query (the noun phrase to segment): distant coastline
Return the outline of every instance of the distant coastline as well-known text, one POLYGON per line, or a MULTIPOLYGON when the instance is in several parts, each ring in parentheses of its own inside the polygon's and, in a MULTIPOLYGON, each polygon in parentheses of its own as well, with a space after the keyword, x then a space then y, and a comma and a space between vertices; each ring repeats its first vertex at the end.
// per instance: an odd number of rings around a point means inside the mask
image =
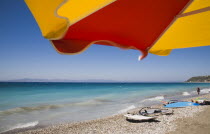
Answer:
POLYGON ((166 82, 160 81, 161 82, 157 81, 120 81, 114 80, 98 79, 93 79, 81 80, 77 80, 61 79, 41 79, 25 78, 21 79, 5 80, 0 80, 0 82, 30 82, 28 83, 32 82, 36 82, 41 83, 41 82, 46 83, 50 82, 59 83, 210 83, 210 75, 205 75, 207 76, 198 76, 192 77, 185 81, 170 81, 166 82))
POLYGON ((118 81, 111 80, 97 79, 99 80, 94 79, 84 80, 76 80, 60 79, 34 79, 28 78, 24 78, 22 79, 18 79, 10 80, 0 81, 1 82, 45 82, 43 83, 48 82, 53 82, 60 83, 58 82, 65 83, 79 83, 84 82, 82 83, 87 82, 95 82, 102 83, 106 83, 111 82, 109 83, 118 82, 118 81))
POLYGON ((192 77, 186 81, 184 82, 191 83, 210 83, 210 75, 205 75, 207 76, 200 76, 192 77))
POLYGON ((0 82, 18 82, 22 83, 21 82, 25 83, 30 82, 28 83, 32 82, 33 84, 33 82, 42 83, 40 82, 46 83, 50 82, 55 83, 183 83, 183 81, 119 81, 115 80, 103 79, 95 79, 79 80, 63 79, 40 79, 26 78, 22 78, 24 79, 20 79, 6 80, 0 80, 0 82))

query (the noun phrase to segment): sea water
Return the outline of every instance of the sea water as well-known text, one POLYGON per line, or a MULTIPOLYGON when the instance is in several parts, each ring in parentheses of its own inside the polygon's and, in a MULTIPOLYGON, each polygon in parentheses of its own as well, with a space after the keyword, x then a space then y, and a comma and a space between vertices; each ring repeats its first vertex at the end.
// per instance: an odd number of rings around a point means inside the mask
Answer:
POLYGON ((196 88, 201 87, 201 94, 207 94, 210 90, 210 83, 20 83, 2 82, 0 85, 0 133, 19 128, 25 128, 37 126, 45 126, 55 124, 70 122, 74 122, 94 119, 101 118, 125 112, 136 107, 145 106, 149 106, 155 104, 161 104, 161 101, 166 101, 172 99, 181 99, 189 97, 196 96, 196 88))

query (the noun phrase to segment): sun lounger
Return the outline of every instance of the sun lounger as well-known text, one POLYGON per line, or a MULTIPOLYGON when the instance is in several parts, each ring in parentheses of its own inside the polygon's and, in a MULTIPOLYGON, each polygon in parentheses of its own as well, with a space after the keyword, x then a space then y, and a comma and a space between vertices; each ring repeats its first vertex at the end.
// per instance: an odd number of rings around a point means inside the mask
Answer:
POLYGON ((140 115, 136 115, 126 114, 127 115, 123 115, 128 119, 131 120, 142 121, 153 120, 157 118, 158 117, 149 117, 140 115))

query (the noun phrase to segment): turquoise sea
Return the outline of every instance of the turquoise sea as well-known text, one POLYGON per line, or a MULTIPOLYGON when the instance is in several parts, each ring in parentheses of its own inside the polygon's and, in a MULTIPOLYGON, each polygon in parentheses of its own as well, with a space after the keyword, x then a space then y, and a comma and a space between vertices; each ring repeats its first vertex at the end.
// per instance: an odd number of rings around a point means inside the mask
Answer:
POLYGON ((201 94, 209 93, 210 89, 210 83, 43 83, 28 83, 2 82, 0 85, 0 133, 19 128, 24 128, 38 126, 45 126, 55 124, 70 122, 74 122, 95 119, 117 114, 125 112, 130 109, 141 106, 148 106, 163 103, 160 101, 166 101, 172 99, 181 99, 194 96, 197 96, 196 91, 197 86, 201 88, 201 94))

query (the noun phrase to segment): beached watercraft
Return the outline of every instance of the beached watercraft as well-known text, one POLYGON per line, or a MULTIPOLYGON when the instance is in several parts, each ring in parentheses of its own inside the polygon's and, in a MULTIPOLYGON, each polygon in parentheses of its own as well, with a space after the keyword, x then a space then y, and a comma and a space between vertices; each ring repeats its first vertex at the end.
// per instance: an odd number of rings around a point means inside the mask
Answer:
POLYGON ((143 121, 153 120, 157 118, 158 117, 153 116, 155 117, 151 117, 140 115, 136 115, 128 114, 123 115, 129 120, 143 121))
POLYGON ((173 114, 174 111, 171 109, 167 109, 157 108, 145 107, 143 108, 139 111, 140 116, 141 115, 146 116, 150 116, 165 115, 169 115, 173 114))

